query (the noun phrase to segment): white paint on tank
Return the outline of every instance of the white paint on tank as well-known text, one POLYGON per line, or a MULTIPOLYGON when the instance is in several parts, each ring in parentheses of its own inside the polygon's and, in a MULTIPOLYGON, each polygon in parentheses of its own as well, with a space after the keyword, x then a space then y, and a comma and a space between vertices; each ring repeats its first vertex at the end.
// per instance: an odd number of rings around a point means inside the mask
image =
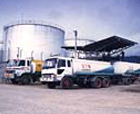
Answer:
POLYGON ((127 62, 119 61, 120 62, 115 62, 113 65, 114 69, 114 73, 117 74, 126 74, 124 73, 134 71, 140 69, 140 64, 127 62))
POLYGON ((107 62, 99 61, 91 60, 77 59, 73 59, 73 65, 74 73, 79 72, 93 72, 100 71, 111 67, 113 66, 109 63, 111 62, 107 62))
POLYGON ((18 50, 18 46, 19 48, 19 57, 23 58, 27 58, 31 57, 31 55, 36 59, 41 59, 41 55, 43 59, 44 59, 48 58, 50 55, 61 54, 63 55, 63 50, 61 50, 61 46, 65 45, 64 44, 64 38, 65 32, 59 28, 52 26, 48 25, 34 24, 19 24, 15 25, 12 25, 8 26, 5 30, 5 39, 7 39, 6 41, 6 45, 5 52, 6 50, 5 58, 9 59, 13 59, 17 58, 18 50))
MULTIPOLYGON (((85 46, 85 45, 95 42, 93 40, 85 39, 79 39, 78 37, 77 42, 77 46, 85 46)), ((75 46, 75 38, 71 39, 73 38, 69 39, 65 39, 65 46, 75 46)))
MULTIPOLYGON (((78 38, 77 41, 77 46, 84 46, 94 42, 93 40, 88 39, 84 39, 80 38, 82 39, 78 38)), ((75 38, 71 38, 69 39, 65 39, 65 46, 75 46, 75 38)), ((66 52, 68 57, 74 57, 75 53, 74 51, 68 51, 66 52)), ((85 53, 79 53, 79 57, 82 58, 86 57, 85 56, 85 53)))

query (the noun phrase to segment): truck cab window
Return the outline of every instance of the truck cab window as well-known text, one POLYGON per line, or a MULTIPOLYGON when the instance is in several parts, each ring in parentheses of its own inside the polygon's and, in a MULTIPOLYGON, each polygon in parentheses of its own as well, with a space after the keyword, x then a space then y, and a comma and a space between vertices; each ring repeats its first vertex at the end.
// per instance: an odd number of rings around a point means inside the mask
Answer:
POLYGON ((71 67, 71 63, 69 59, 67 62, 68 67, 71 67))
POLYGON ((62 67, 66 67, 66 63, 65 60, 60 59, 58 62, 58 68, 62 67))
POLYGON ((18 64, 18 66, 25 66, 25 60, 20 60, 18 64))
POLYGON ((43 67, 43 69, 46 69, 55 68, 57 60, 56 58, 52 58, 54 59, 49 59, 45 60, 43 67))

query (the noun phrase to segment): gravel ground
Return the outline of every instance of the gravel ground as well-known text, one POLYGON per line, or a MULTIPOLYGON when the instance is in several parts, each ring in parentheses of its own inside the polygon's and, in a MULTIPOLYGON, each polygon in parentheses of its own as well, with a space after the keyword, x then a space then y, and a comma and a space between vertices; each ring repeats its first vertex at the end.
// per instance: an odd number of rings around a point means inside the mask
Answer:
POLYGON ((113 86, 109 88, 97 89, 83 89, 77 88, 69 90, 64 90, 59 88, 57 89, 48 89, 45 85, 37 84, 25 86, 8 84, 2 84, 1 82, 0 87, 0 114, 140 114, 140 85, 138 84, 133 85, 129 86, 113 86))

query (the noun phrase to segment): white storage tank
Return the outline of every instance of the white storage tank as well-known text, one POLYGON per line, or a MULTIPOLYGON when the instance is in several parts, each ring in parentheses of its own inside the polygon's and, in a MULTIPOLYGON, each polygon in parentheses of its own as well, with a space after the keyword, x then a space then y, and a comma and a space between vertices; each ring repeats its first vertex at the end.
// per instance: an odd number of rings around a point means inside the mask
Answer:
MULTIPOLYGON (((78 38, 77 41, 77 46, 84 46, 94 42, 93 40, 88 39, 78 38)), ((75 38, 71 38, 69 39, 65 39, 65 46, 75 46, 75 38)))
MULTIPOLYGON (((83 46, 87 45, 91 43, 92 43, 96 42, 93 40, 81 38, 78 38, 77 41, 77 46, 83 46)), ((72 45, 72 47, 75 46, 75 38, 68 38, 70 39, 65 39, 65 46, 71 47, 72 45)), ((75 53, 74 50, 72 51, 67 51, 66 55, 69 57, 74 57, 75 53)), ((85 56, 85 54, 81 52, 78 53, 78 54, 80 58, 86 57, 85 56)))
POLYGON ((4 47, 5 54, 4 55, 6 60, 10 59, 21 58, 25 58, 32 57, 36 59, 45 59, 49 57, 51 55, 61 54, 62 55, 64 54, 61 48, 64 44, 64 38, 65 32, 61 28, 49 25, 43 24, 33 23, 28 22, 24 23, 21 23, 9 25, 4 27, 5 49, 4 47))

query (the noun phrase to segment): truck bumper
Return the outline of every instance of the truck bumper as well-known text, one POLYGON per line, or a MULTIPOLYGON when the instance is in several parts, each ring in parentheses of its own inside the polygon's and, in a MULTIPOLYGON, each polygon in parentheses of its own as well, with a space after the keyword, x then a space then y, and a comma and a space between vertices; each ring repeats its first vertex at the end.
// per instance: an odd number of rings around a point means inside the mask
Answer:
POLYGON ((53 77, 41 77, 40 80, 42 82, 53 82, 58 81, 53 77))
POLYGON ((19 81, 21 80, 21 77, 18 77, 16 74, 12 73, 5 73, 5 78, 8 80, 12 80, 13 79, 18 82, 19 81))
POLYGON ((41 82, 58 82, 59 80, 57 76, 51 75, 43 75, 40 79, 41 82))
POLYGON ((5 73, 5 78, 8 79, 14 79, 15 78, 14 73, 5 73))

